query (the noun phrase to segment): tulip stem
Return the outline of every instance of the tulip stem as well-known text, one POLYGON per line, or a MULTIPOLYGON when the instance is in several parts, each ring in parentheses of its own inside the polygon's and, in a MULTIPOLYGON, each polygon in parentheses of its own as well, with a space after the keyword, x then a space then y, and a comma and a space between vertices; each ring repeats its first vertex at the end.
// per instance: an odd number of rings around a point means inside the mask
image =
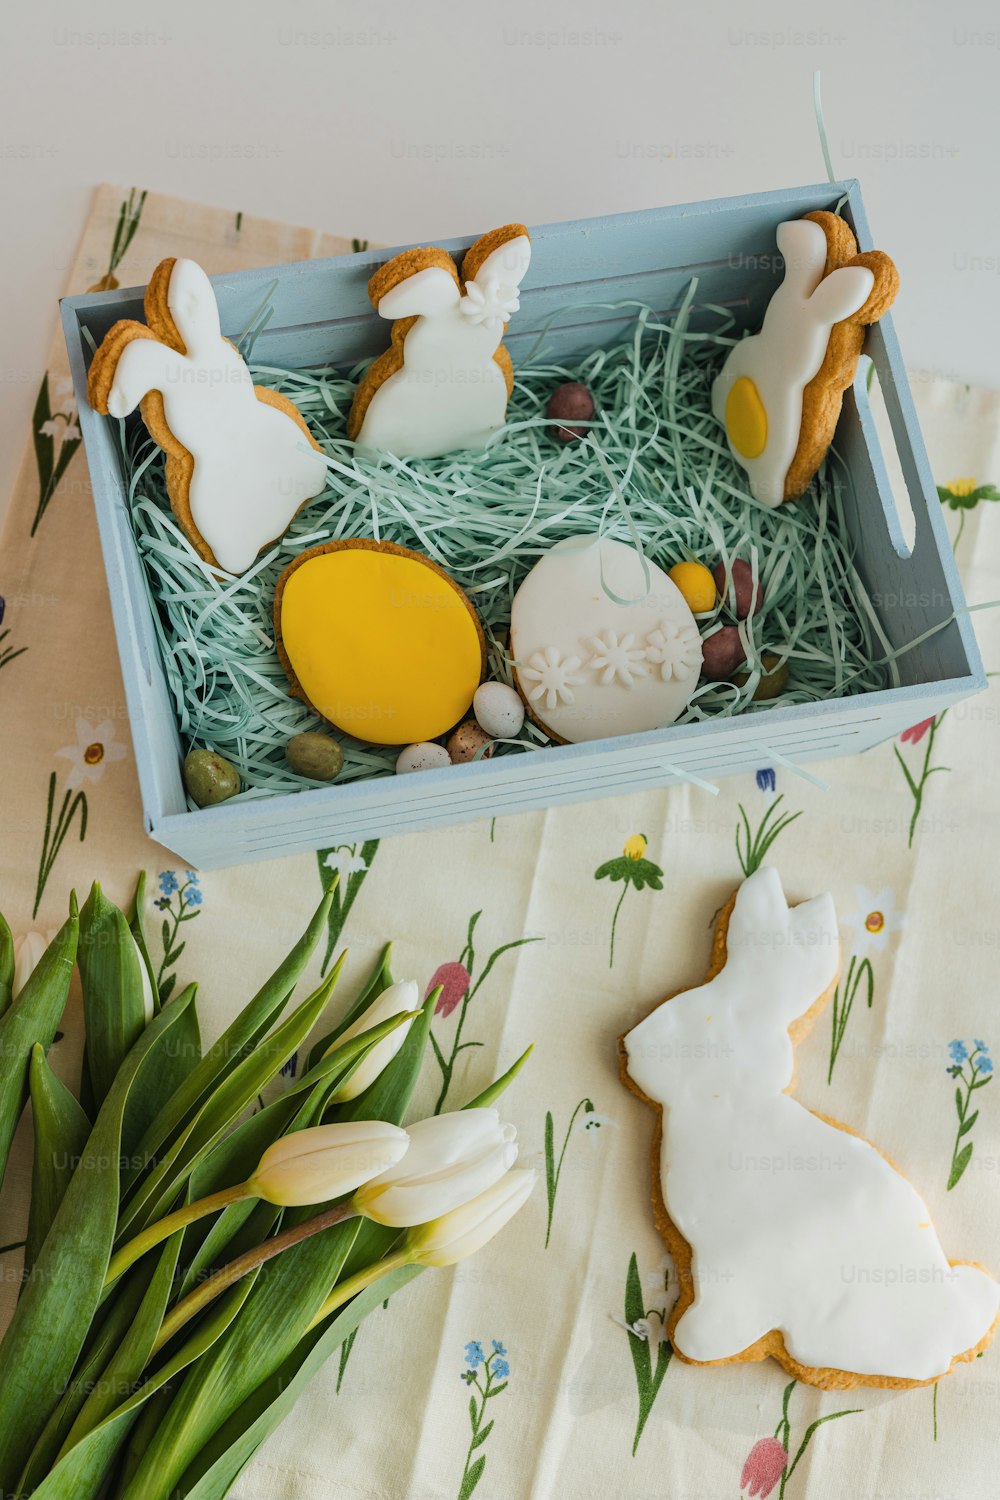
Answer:
POLYGON ((358 1211, 347 1201, 293 1226, 241 1255, 204 1280, 196 1289, 178 1303, 164 1319, 150 1353, 151 1358, 176 1334, 179 1329, 230 1286, 283 1251, 324 1230, 355 1216, 358 1211))
POLYGON ((200 1199, 179 1209, 156 1222, 129 1241, 113 1256, 109 1264, 104 1283, 105 1290, 123 1274, 139 1258, 174 1233, 205 1216, 252 1196, 248 1183, 244 1182, 200 1199))
POLYGON ((307 1332, 314 1328, 338 1308, 383 1276, 412 1262, 415 1258, 413 1252, 404 1247, 335 1286, 329 1297, 308 1325, 307 1332))

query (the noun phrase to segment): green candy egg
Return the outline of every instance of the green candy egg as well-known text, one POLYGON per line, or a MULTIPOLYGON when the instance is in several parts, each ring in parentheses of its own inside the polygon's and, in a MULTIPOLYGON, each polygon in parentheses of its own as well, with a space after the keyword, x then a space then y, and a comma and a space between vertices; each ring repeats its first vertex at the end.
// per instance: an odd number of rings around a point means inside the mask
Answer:
POLYGON ((239 773, 229 761, 212 751, 204 748, 190 750, 185 759, 183 767, 183 778, 188 793, 200 808, 219 804, 240 792, 241 784, 239 773))
POLYGON ((289 740, 286 747, 286 755, 290 765, 297 774, 314 780, 333 781, 343 768, 344 756, 340 744, 329 735, 316 731, 307 731, 296 735, 289 740))

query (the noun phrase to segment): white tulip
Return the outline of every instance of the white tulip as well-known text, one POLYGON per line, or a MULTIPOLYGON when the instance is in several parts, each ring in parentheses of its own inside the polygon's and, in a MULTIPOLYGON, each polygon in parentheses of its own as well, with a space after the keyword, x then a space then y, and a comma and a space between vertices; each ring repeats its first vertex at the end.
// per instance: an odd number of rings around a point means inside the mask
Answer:
MULTIPOLYGON (((325 1056, 347 1041, 403 1012, 418 1010, 420 1004, 417 983, 412 980, 403 980, 390 986, 349 1026, 335 1040, 327 1050, 325 1056)), ((335 1098, 339 1101, 353 1100, 375 1080, 399 1052, 412 1025, 412 1020, 399 1026, 365 1054, 356 1070, 336 1093, 335 1098)))
POLYGON ((410 1138, 409 1150, 399 1165, 369 1181, 356 1193, 354 1202, 360 1214, 390 1227, 405 1227, 425 1223, 462 1206, 497 1182, 513 1166, 517 1153, 515 1126, 501 1123, 497 1109, 477 1108, 429 1118, 407 1127, 410 1138))
POLYGON ((266 1150, 246 1186, 250 1194, 280 1206, 306 1206, 337 1198, 387 1170, 402 1158, 408 1147, 408 1133, 394 1125, 379 1120, 335 1123, 294 1132, 277 1140, 266 1150))
POLYGON ((133 937, 133 943, 140 972, 145 1020, 147 1025, 153 1020, 155 1012, 154 996, 147 966, 138 945, 133 937))
POLYGON ((447 1266, 457 1263, 481 1248, 500 1231, 524 1203, 535 1185, 536 1175, 534 1169, 514 1169, 476 1198, 442 1217, 409 1230, 405 1242, 405 1254, 410 1261, 426 1265, 447 1266))
POLYGON ((24 987, 50 943, 52 935, 36 930, 30 930, 14 943, 14 957, 15 961, 12 988, 12 999, 16 999, 24 987))

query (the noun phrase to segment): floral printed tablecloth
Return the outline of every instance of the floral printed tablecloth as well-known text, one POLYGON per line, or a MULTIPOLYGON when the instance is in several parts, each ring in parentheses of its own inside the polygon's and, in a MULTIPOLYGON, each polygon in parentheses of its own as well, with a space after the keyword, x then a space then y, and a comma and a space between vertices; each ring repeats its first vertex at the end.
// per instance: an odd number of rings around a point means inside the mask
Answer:
MULTIPOLYGON (((779 865, 793 900, 832 888, 843 925, 845 968, 836 999, 799 1055, 799 1097, 873 1138, 924 1191, 948 1254, 1000 1267, 1000 1089, 992 1086, 991 1050, 1000 1045, 998 994, 1000 785, 995 774, 1000 694, 991 691, 861 757, 814 768, 832 787, 825 792, 779 768, 724 782, 719 796, 681 787, 198 876, 145 837, 98 541, 61 338, 55 335, 0 553, 0 712, 4 731, 0 903, 16 932, 59 925, 71 884, 83 890, 95 876, 122 903, 145 868, 161 982, 200 977, 208 1027, 218 1031, 298 932, 334 868, 344 877, 331 945, 350 944, 346 989, 353 994, 385 939, 394 938, 394 972, 444 986, 418 1109, 461 1102, 534 1041, 535 1055, 504 1101, 541 1180, 533 1200, 497 1242, 456 1270, 425 1275, 366 1322, 240 1477, 237 1496, 454 1500, 458 1497, 680 1497, 992 1495, 999 1347, 930 1390, 822 1393, 792 1382, 773 1364, 702 1371, 674 1359, 662 1333, 672 1276, 648 1204, 652 1115, 618 1083, 615 1040, 667 991, 702 977, 713 915, 744 873, 765 858, 779 865)), ((192 255, 211 272, 345 251, 363 244, 149 194, 103 187, 97 195, 67 291, 143 282, 165 254, 192 255)), ((918 379, 915 392, 935 471, 945 493, 970 600, 1000 599, 999 397, 984 391, 918 379)), ((16 1290, 30 1176, 30 1129, 23 1122, 9 1170, 22 1210, 4 1221, 0 1317, 6 1318, 16 1290)), ((78 1024, 72 1005, 51 1060, 68 1081, 78 1071, 78 1024)), ((1000 666, 1000 614, 976 615, 987 668, 1000 666)))

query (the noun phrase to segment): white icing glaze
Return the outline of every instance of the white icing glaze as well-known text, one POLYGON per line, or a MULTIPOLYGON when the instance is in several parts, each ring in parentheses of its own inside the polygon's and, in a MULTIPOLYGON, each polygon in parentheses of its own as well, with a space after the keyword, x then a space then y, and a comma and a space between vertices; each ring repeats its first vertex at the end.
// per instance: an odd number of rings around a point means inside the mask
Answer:
POLYGON ((672 723, 685 708, 697 683, 701 660, 701 644, 696 622, 683 596, 665 572, 622 542, 589 536, 557 543, 532 569, 514 596, 511 615, 511 647, 518 683, 533 712, 562 739, 574 742, 648 730, 672 723), (673 667, 665 673, 659 650, 666 652, 666 640, 683 642, 685 673, 673 667), (658 631, 665 644, 657 646, 658 631))
POLYGON ((167 426, 194 459, 189 498, 195 527, 225 570, 238 574, 250 566, 263 546, 283 534, 303 503, 322 491, 327 473, 324 460, 288 413, 257 400, 250 372, 235 348, 221 334, 217 305, 208 277, 194 261, 178 258, 169 277, 168 308, 187 351, 184 355, 153 339, 139 338, 129 341, 118 362, 107 403, 110 415, 124 418, 153 390, 161 393, 167 426))
POLYGON ((658 667, 662 680, 667 681, 673 677, 681 683, 699 675, 702 657, 701 639, 696 625, 679 624, 675 621, 665 620, 646 637, 646 659, 658 667))
POLYGON ((953 1358, 978 1344, 1000 1309, 1000 1285, 981 1269, 949 1265, 921 1196, 870 1144, 822 1121, 786 1092, 794 1073, 793 1047, 787 1029, 835 982, 840 964, 836 914, 829 894, 788 909, 777 872, 763 867, 743 883, 728 927, 726 966, 717 977, 664 1003, 625 1037, 629 1075, 644 1093, 664 1107, 660 1181, 669 1216, 692 1248, 695 1300, 678 1321, 673 1341, 682 1354, 699 1361, 732 1358, 774 1328, 780 1330, 789 1353, 802 1364, 889 1378, 926 1380, 946 1372, 953 1358))
POLYGON ((734 346, 712 388, 713 413, 725 427, 725 403, 736 380, 748 376, 756 388, 767 416, 767 441, 758 457, 749 459, 730 446, 735 458, 748 473, 752 495, 770 508, 782 503, 786 477, 798 444, 801 423, 803 390, 821 368, 833 324, 861 309, 871 292, 875 279, 868 267, 840 267, 824 278, 827 243, 822 228, 812 220, 800 219, 779 224, 776 241, 785 264, 784 279, 770 300, 760 331, 734 346))
POLYGON ((530 240, 522 235, 506 242, 488 256, 462 296, 452 277, 441 267, 427 267, 404 279, 379 300, 378 315, 391 320, 416 316, 403 342, 403 365, 375 390, 367 408, 357 440, 358 448, 417 458, 435 457, 459 449, 480 448, 505 423, 507 391, 504 375, 494 358, 508 320, 519 307, 518 289, 530 263, 530 240))

